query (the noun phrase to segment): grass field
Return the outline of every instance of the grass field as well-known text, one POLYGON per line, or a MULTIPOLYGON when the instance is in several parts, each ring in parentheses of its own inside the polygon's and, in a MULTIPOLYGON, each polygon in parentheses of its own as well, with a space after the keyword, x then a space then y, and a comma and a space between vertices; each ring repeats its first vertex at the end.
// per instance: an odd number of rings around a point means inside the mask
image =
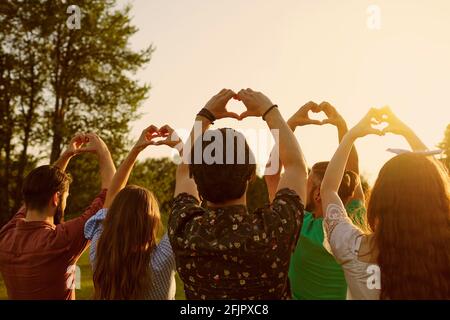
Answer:
MULTIPOLYGON (((80 267, 81 273, 81 286, 80 290, 76 290, 76 300, 87 300, 91 298, 93 294, 92 271, 89 261, 89 250, 86 250, 79 260, 77 265, 80 267)), ((182 283, 177 274, 176 279, 177 283, 176 300, 184 300, 185 297, 182 283)), ((8 299, 6 289, 4 285, 3 280, 0 275, 0 300, 8 299)))

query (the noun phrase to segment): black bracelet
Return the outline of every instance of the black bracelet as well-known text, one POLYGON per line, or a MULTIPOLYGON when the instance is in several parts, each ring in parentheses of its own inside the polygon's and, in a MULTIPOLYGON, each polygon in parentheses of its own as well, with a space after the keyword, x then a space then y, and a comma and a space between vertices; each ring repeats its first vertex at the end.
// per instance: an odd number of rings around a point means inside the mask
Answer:
POLYGON ((197 115, 197 116, 201 116, 206 118, 213 124, 216 119, 213 113, 207 109, 205 108, 204 108, 200 110, 200 111, 197 115))
POLYGON ((274 105, 272 106, 263 114, 262 118, 265 122, 265 118, 268 113, 275 108, 278 108, 278 105, 274 105))

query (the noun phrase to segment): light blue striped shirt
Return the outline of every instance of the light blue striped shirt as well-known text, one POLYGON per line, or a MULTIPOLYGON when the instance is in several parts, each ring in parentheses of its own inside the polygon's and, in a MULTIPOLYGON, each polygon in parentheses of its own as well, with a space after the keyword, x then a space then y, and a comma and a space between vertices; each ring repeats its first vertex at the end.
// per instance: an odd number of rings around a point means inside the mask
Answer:
MULTIPOLYGON (((176 291, 175 273, 176 269, 174 256, 167 233, 166 233, 152 252, 151 263, 150 268, 152 268, 152 286, 149 290, 148 297, 151 300, 174 300, 176 291)), ((108 210, 104 208, 100 210, 86 222, 84 229, 85 238, 91 240, 90 253, 90 261, 93 268, 95 263, 97 246, 97 242, 103 230, 103 221, 105 218, 108 210)))

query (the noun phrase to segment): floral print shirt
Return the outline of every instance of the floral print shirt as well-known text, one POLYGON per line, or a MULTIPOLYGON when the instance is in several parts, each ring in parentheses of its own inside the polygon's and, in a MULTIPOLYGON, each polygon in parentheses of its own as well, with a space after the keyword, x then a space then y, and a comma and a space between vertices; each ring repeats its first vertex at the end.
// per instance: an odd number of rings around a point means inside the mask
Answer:
POLYGON ((237 205, 214 208, 202 208, 195 197, 186 193, 180 194, 175 198, 168 224, 170 241, 175 255, 177 270, 184 283, 186 299, 260 299, 269 300, 290 298, 289 282, 287 277, 291 254, 296 245, 303 218, 304 206, 296 193, 288 188, 278 191, 272 204, 256 210, 254 213, 249 213, 245 206, 237 205))

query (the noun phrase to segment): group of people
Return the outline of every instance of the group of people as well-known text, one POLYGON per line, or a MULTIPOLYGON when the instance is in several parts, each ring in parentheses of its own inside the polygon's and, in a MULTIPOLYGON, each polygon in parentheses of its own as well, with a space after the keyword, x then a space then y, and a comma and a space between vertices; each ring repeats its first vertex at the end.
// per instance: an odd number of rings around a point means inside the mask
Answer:
POLYGON ((389 108, 371 109, 357 125, 350 129, 338 111, 331 104, 309 102, 298 110, 288 121, 284 120, 277 106, 264 94, 248 89, 237 92, 224 88, 198 112, 189 139, 184 143, 169 125, 147 127, 116 171, 107 145, 95 133, 77 134, 56 163, 36 168, 29 173, 23 184, 24 205, 0 231, 0 270, 10 299, 75 299, 75 290, 71 283, 77 260, 90 244, 89 256, 93 271, 94 299, 107 300, 138 299, 175 299, 175 272, 180 275, 188 299, 450 299, 450 196, 448 172, 407 125, 397 118, 389 108), (157 200, 152 192, 142 186, 126 185, 139 153, 148 147, 162 145, 176 149, 183 160, 177 167, 174 197, 166 232, 158 242, 158 235, 162 225, 157 200), (270 203, 250 213, 247 209, 247 190, 256 174, 254 155, 241 133, 230 128, 210 129, 214 121, 226 118, 241 120, 251 116, 263 118, 271 132, 276 132, 274 149, 279 169, 276 174, 265 174, 270 203), (83 215, 69 221, 63 221, 71 178, 65 171, 70 158, 85 152, 94 152, 98 157, 102 188, 83 215), (399 154, 384 164, 367 200, 360 181, 358 155, 353 142, 370 134, 382 136, 388 133, 404 136, 412 150, 399 154), (331 161, 315 163, 309 171, 294 131, 299 126, 325 124, 336 125, 340 144, 331 161), (246 111, 239 115, 227 110, 227 104, 233 98, 245 104, 246 111), (308 112, 324 112, 328 118, 323 121, 309 119, 308 112), (219 149, 211 137, 221 137, 222 144, 219 149), (373 126, 381 123, 389 124, 382 131, 373 126), (202 157, 212 150, 214 161, 202 157))

